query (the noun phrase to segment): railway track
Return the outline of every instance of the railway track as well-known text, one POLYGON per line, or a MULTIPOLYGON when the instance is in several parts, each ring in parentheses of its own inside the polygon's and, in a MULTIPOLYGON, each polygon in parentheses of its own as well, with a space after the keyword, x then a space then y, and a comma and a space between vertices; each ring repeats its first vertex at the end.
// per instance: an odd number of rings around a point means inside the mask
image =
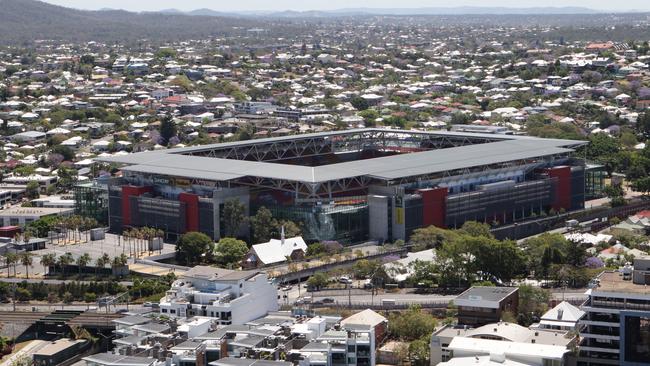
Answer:
MULTIPOLYGON (((83 313, 67 321, 70 325, 103 325, 111 323, 112 320, 123 317, 123 314, 110 314, 88 313, 83 313)), ((52 313, 48 312, 18 312, 0 311, 0 322, 23 322, 27 324, 30 324, 42 319, 52 313)))

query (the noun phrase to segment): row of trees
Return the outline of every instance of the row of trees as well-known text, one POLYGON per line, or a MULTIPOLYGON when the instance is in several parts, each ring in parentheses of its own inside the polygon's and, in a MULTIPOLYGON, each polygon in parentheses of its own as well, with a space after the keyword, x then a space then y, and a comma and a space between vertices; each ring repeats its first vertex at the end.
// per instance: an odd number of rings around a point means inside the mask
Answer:
POLYGON ((229 237, 222 238, 216 245, 210 237, 200 232, 190 232, 181 236, 176 246, 176 257, 178 261, 188 266, 200 264, 217 264, 223 267, 232 268, 237 268, 242 259, 249 249, 247 245, 244 241, 229 237))
MULTIPOLYGON (((47 269, 59 267, 64 277, 67 266, 76 265, 80 275, 83 268, 93 264, 96 269, 94 274, 97 274, 98 269, 103 268, 109 265, 113 268, 117 268, 126 266, 128 262, 128 258, 125 254, 121 254, 112 258, 105 252, 101 257, 96 258, 94 262, 89 254, 85 253, 75 258, 69 251, 57 257, 55 253, 49 253, 43 254, 40 258, 40 264, 47 269)), ((26 277, 29 278, 30 270, 34 263, 34 254, 26 251, 18 253, 12 252, 7 252, 0 256, 0 260, 7 266, 7 278, 11 276, 10 268, 13 268, 13 275, 17 276, 17 265, 24 265, 26 277)))
MULTIPOLYGON (((163 240, 164 234, 164 230, 147 227, 142 227, 140 228, 131 228, 126 230, 121 234, 124 239, 123 245, 128 245, 129 249, 129 253, 133 253, 136 258, 143 252, 149 251, 151 241, 157 239, 163 240)), ((160 246, 160 250, 162 253, 162 246, 160 246)))
POLYGON ((90 302, 95 301, 98 296, 109 295, 114 295, 126 291, 125 287, 114 281, 90 282, 79 282, 73 281, 68 283, 60 284, 31 283, 25 282, 13 284, 0 282, 0 300, 5 301, 10 298, 14 298, 14 284, 15 286, 15 296, 17 301, 28 301, 33 300, 54 303, 61 301, 68 303, 75 301, 85 301, 90 302))
POLYGON ((273 238, 279 238, 282 226, 284 228, 286 237, 293 237, 301 235, 301 229, 299 225, 292 221, 288 220, 282 220, 275 218, 270 210, 265 207, 261 207, 257 210, 256 214, 250 217, 246 217, 246 210, 244 204, 237 199, 229 199, 224 203, 223 214, 224 231, 225 237, 235 238, 240 236, 242 229, 247 223, 250 224, 250 236, 252 243, 260 243, 265 242, 273 238))
POLYGON ((56 236, 58 244, 62 239, 64 243, 71 241, 75 242, 83 239, 88 242, 89 230, 99 227, 99 223, 93 218, 76 215, 70 216, 46 216, 27 225, 25 235, 43 238, 49 237, 51 231, 56 231, 60 234, 56 236))
POLYGON ((475 282, 488 281, 495 283, 507 283, 516 278, 533 277, 539 280, 550 280, 559 284, 563 283, 577 287, 584 286, 594 274, 594 269, 588 267, 588 256, 585 247, 581 244, 568 241, 560 234, 544 234, 526 240, 520 247, 512 240, 498 240, 493 237, 487 225, 474 222, 466 222, 460 230, 447 230, 434 227, 423 228, 415 231, 411 241, 416 249, 436 248, 437 262, 422 262, 413 264, 414 268, 413 282, 448 287, 466 287, 475 282))

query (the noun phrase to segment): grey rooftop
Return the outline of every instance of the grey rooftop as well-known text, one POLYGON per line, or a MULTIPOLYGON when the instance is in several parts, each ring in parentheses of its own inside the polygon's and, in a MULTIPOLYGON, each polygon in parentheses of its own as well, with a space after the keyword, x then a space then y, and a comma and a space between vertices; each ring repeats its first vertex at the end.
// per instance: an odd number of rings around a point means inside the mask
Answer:
POLYGON ((573 152, 576 147, 586 144, 586 141, 546 139, 523 136, 503 135, 490 135, 470 133, 405 131, 389 130, 384 132, 399 134, 425 134, 435 136, 482 138, 488 139, 492 142, 411 153, 311 167, 270 162, 239 160, 187 155, 183 155, 214 149, 247 146, 292 140, 336 136, 366 132, 380 131, 376 129, 362 129, 287 136, 273 138, 261 139, 139 153, 120 156, 95 158, 98 161, 128 165, 121 170, 130 172, 218 181, 227 181, 247 177, 254 177, 310 183, 317 183, 365 176, 376 179, 388 181, 396 179, 492 165, 514 161, 545 157, 573 152))

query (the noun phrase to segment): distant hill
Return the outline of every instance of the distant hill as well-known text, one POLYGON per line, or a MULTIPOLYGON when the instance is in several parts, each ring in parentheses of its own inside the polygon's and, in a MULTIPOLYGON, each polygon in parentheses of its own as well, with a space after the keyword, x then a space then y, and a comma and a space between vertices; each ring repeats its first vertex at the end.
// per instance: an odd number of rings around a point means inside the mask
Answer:
POLYGON ((204 16, 202 20, 182 14, 148 13, 135 13, 119 10, 85 11, 62 7, 34 0, 0 0, 0 43, 15 43, 46 39, 50 40, 85 41, 95 40, 110 41, 130 41, 141 39, 168 41, 226 35, 231 34, 236 27, 259 27, 259 22, 252 19, 241 19, 233 17, 204 16))
POLYGON ((334 12, 342 13, 359 13, 389 15, 476 15, 480 14, 493 15, 509 15, 532 14, 536 15, 551 14, 595 14, 600 12, 593 9, 582 7, 530 7, 522 8, 500 7, 483 7, 462 6, 458 7, 425 7, 412 9, 406 8, 381 8, 377 9, 369 8, 342 9, 334 12))
POLYGON ((214 16, 233 16, 294 18, 301 17, 324 17, 370 15, 478 15, 482 14, 489 15, 515 15, 528 14, 541 15, 564 14, 596 14, 601 12, 583 7, 539 7, 519 8, 497 7, 476 7, 464 6, 462 7, 432 7, 410 8, 348 8, 333 10, 319 10, 297 11, 290 10, 282 11, 260 11, 220 12, 209 9, 199 9, 187 12, 183 12, 177 9, 167 9, 159 12, 191 15, 214 16))

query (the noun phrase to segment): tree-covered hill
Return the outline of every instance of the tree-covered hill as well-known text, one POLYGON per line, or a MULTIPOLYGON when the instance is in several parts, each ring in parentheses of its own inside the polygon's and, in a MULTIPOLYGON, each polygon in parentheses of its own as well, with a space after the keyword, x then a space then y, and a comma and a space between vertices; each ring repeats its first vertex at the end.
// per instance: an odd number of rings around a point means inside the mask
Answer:
POLYGON ((90 41, 131 41, 137 39, 168 41, 202 38, 232 34, 236 29, 257 26, 259 21, 229 17, 209 17, 156 13, 135 13, 117 10, 97 11, 84 11, 57 6, 34 0, 0 0, 0 43, 20 43, 41 40, 90 41))

